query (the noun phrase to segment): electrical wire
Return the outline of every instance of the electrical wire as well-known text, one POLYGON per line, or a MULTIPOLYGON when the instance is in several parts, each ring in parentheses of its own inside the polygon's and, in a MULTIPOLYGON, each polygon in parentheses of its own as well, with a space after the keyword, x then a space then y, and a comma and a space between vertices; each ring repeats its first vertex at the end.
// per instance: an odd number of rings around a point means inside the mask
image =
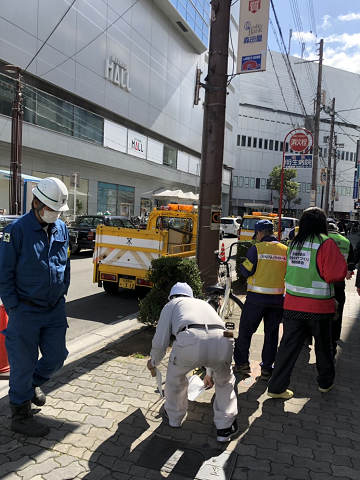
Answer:
POLYGON ((41 46, 37 51, 25 68, 24 71, 26 71, 35 59, 46 44, 47 42, 56 30, 66 16, 73 6, 75 4, 76 0, 73 0, 72 2, 61 18, 59 20, 46 39, 41 46))
POLYGON ((117 18, 112 22, 96 36, 73 54, 69 56, 64 60, 47 71, 41 74, 40 76, 45 76, 47 75, 54 70, 60 67, 69 60, 73 58, 87 48, 101 36, 105 33, 115 24, 132 8, 139 2, 139 0, 135 0, 123 13, 119 14, 117 18))

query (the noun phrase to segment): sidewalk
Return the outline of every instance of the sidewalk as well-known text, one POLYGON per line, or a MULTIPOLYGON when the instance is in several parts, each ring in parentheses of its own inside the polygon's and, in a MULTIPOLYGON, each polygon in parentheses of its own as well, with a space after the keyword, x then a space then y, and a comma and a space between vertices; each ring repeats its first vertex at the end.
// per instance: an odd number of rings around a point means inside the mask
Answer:
MULTIPOLYGON (((222 449, 215 441, 215 428, 212 423, 211 391, 205 392, 197 402, 190 402, 188 416, 181 429, 172 429, 162 423, 158 412, 162 404, 154 382, 146 368, 146 359, 127 355, 125 348, 131 341, 121 343, 116 340, 101 349, 69 362, 54 379, 46 384, 47 403, 37 415, 44 416, 52 428, 45 439, 25 438, 8 430, 9 412, 7 396, 0 400, 0 479, 64 480, 69 479, 115 479, 128 480, 168 478, 172 480, 190 479, 277 480, 294 479, 329 480, 360 479, 360 388, 357 371, 360 360, 360 328, 358 311, 360 303, 352 281, 348 286, 348 298, 344 313, 343 340, 337 362, 336 388, 325 395, 317 391, 314 354, 305 350, 299 359, 291 381, 296 397, 286 402, 266 398, 266 382, 256 380, 263 338, 261 329, 254 335, 251 356, 252 376, 238 384, 240 436, 222 449)), ((161 369, 165 376, 166 364, 164 360, 161 369)))

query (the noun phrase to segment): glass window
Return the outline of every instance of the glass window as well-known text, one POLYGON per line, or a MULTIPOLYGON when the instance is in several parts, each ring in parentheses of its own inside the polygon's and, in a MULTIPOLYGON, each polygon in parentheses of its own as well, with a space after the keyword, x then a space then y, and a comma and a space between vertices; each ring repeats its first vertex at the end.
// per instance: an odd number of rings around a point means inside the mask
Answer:
POLYGON ((253 138, 249 136, 247 139, 247 147, 251 147, 251 138, 253 138))
POLYGON ((15 90, 15 81, 4 76, 0 74, 0 114, 8 116, 12 116, 12 103, 14 98, 15 90))
POLYGON ((233 186, 236 187, 238 186, 238 176, 233 176, 233 186))
POLYGON ((268 149, 268 140, 266 139, 264 139, 264 149, 268 149))
POLYGON ((261 189, 266 189, 267 183, 267 179, 265 178, 261 178, 260 181, 260 185, 261 189))
POLYGON ((279 150, 279 141, 275 141, 275 146, 274 150, 277 151, 279 150))
POLYGON ((260 189, 260 178, 256 178, 255 183, 255 187, 256 189, 260 189))
POLYGON ((310 193, 311 188, 311 184, 310 183, 306 183, 306 193, 310 193))
POLYGON ((177 149, 168 145, 164 144, 163 155, 163 164, 171 167, 176 169, 177 165, 177 149))
POLYGON ((240 135, 237 135, 237 146, 240 146, 240 135))
POLYGON ((257 139, 255 136, 253 139, 253 148, 257 148, 257 139))
POLYGON ((245 188, 249 188, 249 177, 244 177, 244 186, 245 188))
POLYGON ((284 142, 281 141, 280 144, 280 151, 283 151, 284 142))
POLYGON ((328 152, 327 148, 324 148, 324 157, 326 158, 328 154, 328 152))
POLYGON ((255 179, 254 177, 250 177, 249 182, 250 180, 249 185, 250 188, 255 188, 255 179))
MULTIPOLYGON (((343 156, 344 154, 345 153, 346 153, 346 159, 345 157, 346 161, 349 161, 349 152, 347 151, 345 152, 342 152, 343 156)), ((344 159, 343 157, 341 158, 344 159)))
POLYGON ((352 152, 350 152, 350 161, 354 161, 355 159, 355 154, 352 152))
POLYGON ((259 139, 258 145, 259 149, 262 149, 263 147, 263 140, 264 139, 260 138, 259 139))
POLYGON ((286 142, 286 144, 285 148, 286 146, 285 151, 288 152, 289 150, 289 144, 290 143, 286 142))
POLYGON ((36 97, 36 124, 43 127, 70 135, 74 135, 74 109, 73 105, 60 99, 41 91, 38 91, 36 97))
POLYGON ((243 176, 239 176, 238 178, 238 180, 239 178, 238 185, 240 188, 244 186, 244 178, 243 176))
POLYGON ((98 182, 98 199, 97 208, 99 213, 103 213, 108 212, 112 215, 121 215, 129 217, 133 213, 135 198, 135 187, 120 185, 102 182, 98 182))
POLYGON ((305 182, 301 182, 302 188, 302 192, 304 192, 305 194, 306 190, 306 183, 305 182))
POLYGON ((103 118, 91 112, 78 107, 74 107, 74 136, 83 139, 93 141, 102 145, 103 143, 103 136, 104 122, 103 118))
POLYGON ((273 150, 274 145, 274 141, 273 140, 269 140, 269 150, 273 150))
POLYGON ((243 218, 242 222, 241 223, 241 228, 243 229, 254 230, 255 228, 255 224, 257 223, 258 219, 259 218, 243 218))
POLYGON ((247 136, 243 135, 241 137, 241 146, 244 147, 246 146, 246 137, 247 136))

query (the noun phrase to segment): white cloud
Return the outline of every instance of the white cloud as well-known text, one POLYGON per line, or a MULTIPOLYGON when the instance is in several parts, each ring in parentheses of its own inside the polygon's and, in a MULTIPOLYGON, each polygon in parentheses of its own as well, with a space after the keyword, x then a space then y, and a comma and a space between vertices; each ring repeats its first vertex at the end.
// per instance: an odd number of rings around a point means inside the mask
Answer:
POLYGON ((355 73, 360 73, 360 51, 350 56, 345 53, 346 52, 340 51, 336 52, 332 50, 324 51, 324 64, 332 66, 337 68, 355 73))
POLYGON ((324 15, 322 19, 323 20, 321 25, 320 28, 324 30, 325 30, 331 27, 332 25, 330 21, 331 17, 330 15, 324 15))
POLYGON ((360 13, 349 13, 347 14, 338 16, 338 19, 341 21, 347 21, 360 20, 360 13))

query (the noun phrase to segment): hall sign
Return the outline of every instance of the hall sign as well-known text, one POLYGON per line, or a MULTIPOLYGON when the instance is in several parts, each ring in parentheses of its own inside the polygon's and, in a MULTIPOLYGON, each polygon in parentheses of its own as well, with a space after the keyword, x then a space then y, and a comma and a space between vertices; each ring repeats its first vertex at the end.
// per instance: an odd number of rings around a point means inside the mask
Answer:
POLYGON ((146 158, 147 154, 147 137, 137 132, 130 130, 128 130, 128 153, 132 155, 136 156, 140 158, 146 158))
POLYGON ((105 64, 105 78, 122 89, 128 92, 131 92, 129 77, 129 73, 127 65, 120 61, 117 57, 112 56, 107 58, 105 64))

